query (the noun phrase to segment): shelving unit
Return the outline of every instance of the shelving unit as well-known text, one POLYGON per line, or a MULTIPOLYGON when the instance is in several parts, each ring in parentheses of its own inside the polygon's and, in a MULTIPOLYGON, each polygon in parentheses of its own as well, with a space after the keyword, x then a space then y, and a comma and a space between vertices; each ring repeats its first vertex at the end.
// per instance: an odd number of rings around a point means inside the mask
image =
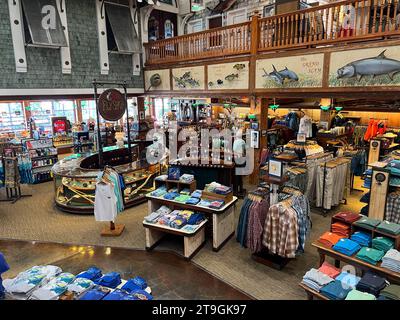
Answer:
POLYGON ((58 161, 57 149, 54 148, 52 139, 41 139, 37 140, 28 140, 24 141, 25 147, 29 154, 32 164, 32 172, 34 183, 38 183, 47 182, 52 180, 51 173, 51 169, 54 164, 58 161))

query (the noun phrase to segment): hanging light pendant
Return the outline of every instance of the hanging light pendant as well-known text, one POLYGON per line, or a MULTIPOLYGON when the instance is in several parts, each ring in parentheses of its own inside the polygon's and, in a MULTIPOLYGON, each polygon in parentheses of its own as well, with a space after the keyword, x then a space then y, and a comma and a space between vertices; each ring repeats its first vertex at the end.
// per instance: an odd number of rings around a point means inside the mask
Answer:
POLYGON ((197 12, 201 11, 205 9, 204 0, 191 0, 191 11, 193 12, 197 12))

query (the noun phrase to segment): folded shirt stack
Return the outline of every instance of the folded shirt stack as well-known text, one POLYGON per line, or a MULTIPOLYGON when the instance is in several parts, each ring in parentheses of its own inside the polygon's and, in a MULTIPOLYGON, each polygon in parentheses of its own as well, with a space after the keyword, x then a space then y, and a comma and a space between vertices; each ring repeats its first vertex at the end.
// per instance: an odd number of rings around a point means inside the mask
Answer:
POLYGON ((181 195, 177 192, 173 191, 171 192, 169 192, 164 195, 163 198, 169 200, 173 200, 181 195))
POLYGON ((27 299, 31 295, 33 291, 42 286, 48 283, 49 280, 62 273, 62 269, 56 266, 48 265, 44 266, 35 266, 29 269, 18 274, 16 278, 10 279, 5 279, 2 283, 5 289, 5 291, 15 299, 27 299))
POLYGON ((109 301, 120 301, 126 299, 126 298, 129 294, 125 291, 120 289, 117 289, 111 292, 102 299, 102 300, 109 301))
POLYGON ((387 285, 387 283, 385 279, 373 273, 368 271, 364 275, 359 282, 356 287, 356 289, 360 291, 369 293, 375 296, 376 297, 378 297, 380 293, 387 285))
POLYGON ((358 231, 351 235, 350 239, 353 241, 357 242, 361 246, 365 247, 369 247, 371 245, 372 237, 371 235, 365 232, 358 231))
POLYGON ((191 192, 190 189, 184 188, 186 189, 181 190, 180 193, 182 195, 186 195, 190 196, 191 192))
POLYGON ((361 246, 357 243, 349 239, 340 239, 337 243, 332 249, 338 252, 339 252, 348 256, 352 256, 353 255, 361 249, 361 246))
POLYGON ((137 275, 137 277, 130 279, 120 288, 130 293, 136 290, 145 290, 148 286, 146 280, 141 277, 138 277, 137 275))
POLYGON ((323 273, 334 279, 338 276, 339 276, 341 272, 340 269, 337 268, 333 266, 327 262, 324 262, 318 270, 323 273))
POLYGON ((79 296, 83 294, 94 287, 95 285, 93 281, 85 278, 76 278, 72 283, 67 286, 67 291, 71 292, 77 296, 79 296))
POLYGON ((351 289, 343 287, 341 282, 336 280, 332 282, 321 288, 320 292, 323 296, 327 297, 331 300, 344 300, 347 296, 351 289))
POLYGON ((394 249, 390 249, 385 255, 382 259, 382 262, 381 267, 384 268, 388 269, 395 272, 399 272, 400 274, 400 253, 399 251, 394 249))
POLYGON ((187 195, 181 194, 175 198, 174 201, 180 202, 181 203, 185 203, 191 198, 190 195, 187 195))
POLYGON ((340 212, 333 216, 335 217, 336 219, 346 223, 351 224, 360 219, 361 218, 360 214, 351 212, 340 212))
POLYGON ((314 268, 313 268, 307 272, 303 277, 303 279, 301 283, 314 290, 318 292, 322 289, 321 288, 334 281, 334 279, 333 279, 322 272, 314 268))
POLYGON ((54 278, 45 285, 32 292, 32 294, 29 299, 34 300, 58 300, 59 296, 66 292, 68 285, 74 281, 75 277, 72 273, 62 273, 54 278))
POLYGON ((331 227, 331 231, 336 234, 346 237, 349 237, 350 235, 350 229, 351 229, 350 225, 345 224, 340 222, 335 222, 337 223, 333 223, 331 227))
POLYGON ((96 281, 100 279, 103 275, 101 270, 98 268, 94 266, 95 267, 91 267, 86 271, 84 271, 77 275, 76 278, 82 278, 87 279, 92 281, 96 281))
POLYGON ((202 190, 195 190, 191 195, 191 197, 195 198, 199 198, 200 199, 202 195, 202 190))
POLYGON ((180 212, 179 210, 175 210, 168 214, 160 216, 157 222, 158 224, 166 226, 170 226, 171 221, 175 220, 180 212))
POLYGON ((394 242, 392 239, 385 237, 377 237, 372 240, 372 248, 380 250, 386 253, 388 251, 394 247, 394 242))
POLYGON ((198 206, 207 207, 209 207, 210 206, 211 202, 210 200, 202 199, 198 204, 198 206))
POLYGON ((223 207, 225 203, 225 201, 221 200, 214 200, 209 204, 209 208, 215 209, 219 209, 223 207))
POLYGON ((196 205, 200 202, 200 198, 192 197, 191 197, 184 203, 192 205, 196 205))
POLYGON ((179 180, 182 182, 188 183, 192 183, 190 182, 194 181, 194 175, 188 174, 183 174, 180 178, 179 180))
POLYGON ((168 225, 172 228, 176 229, 180 229, 187 224, 187 219, 185 217, 178 215, 176 218, 169 222, 171 223, 168 225))
POLYGON ((380 292, 380 295, 385 297, 390 300, 400 300, 400 286, 391 284, 385 288, 380 292))
POLYGON ((396 175, 399 176, 400 174, 400 161, 398 160, 392 160, 392 161, 388 163, 387 167, 390 171, 392 175, 396 175))
POLYGON ((375 265, 382 259, 385 254, 385 252, 383 251, 367 247, 363 247, 358 253, 356 256, 359 259, 369 263, 375 265))
POLYGON ((144 218, 146 222, 151 223, 156 223, 159 219, 160 217, 168 214, 171 213, 172 210, 164 205, 157 210, 144 218))
POLYGON ((204 214, 200 213, 193 213, 188 220, 188 224, 191 225, 197 225, 201 223, 201 222, 205 220, 205 218, 204 214))
POLYGON ((361 279, 361 278, 355 275, 348 272, 343 271, 334 279, 341 282, 343 287, 345 288, 354 289, 356 288, 356 286, 361 279))
POLYGON ((365 300, 376 300, 376 297, 373 295, 369 293, 365 292, 363 292, 353 289, 348 294, 345 300, 360 300, 358 301, 365 300))
POLYGON ((90 290, 89 290, 79 298, 79 300, 88 301, 96 301, 101 300, 110 293, 111 290, 109 289, 98 286, 94 288, 90 290))
POLYGON ((95 281, 95 284, 100 285, 105 287, 114 289, 121 284, 121 277, 119 273, 115 272, 111 272, 102 276, 99 280, 95 281))
POLYGON ((373 229, 377 227, 381 222, 380 220, 375 219, 371 219, 367 217, 362 217, 362 218, 355 222, 354 223, 355 226, 363 227, 369 229, 373 229))
POLYGON ((230 194, 228 193, 232 192, 232 188, 225 186, 215 182, 213 182, 209 184, 206 184, 205 189, 205 191, 222 195, 230 194))
POLYGON ((319 242, 320 242, 324 245, 330 248, 336 244, 339 240, 344 238, 344 237, 331 232, 326 232, 319 238, 319 242))
POLYGON ((376 230, 384 232, 392 235, 396 235, 396 236, 400 234, 400 224, 393 223, 388 221, 383 221, 383 222, 379 224, 376 228, 376 230))
POLYGON ((164 186, 162 186, 157 189, 151 192, 150 195, 154 197, 160 197, 164 196, 167 192, 167 188, 164 186))

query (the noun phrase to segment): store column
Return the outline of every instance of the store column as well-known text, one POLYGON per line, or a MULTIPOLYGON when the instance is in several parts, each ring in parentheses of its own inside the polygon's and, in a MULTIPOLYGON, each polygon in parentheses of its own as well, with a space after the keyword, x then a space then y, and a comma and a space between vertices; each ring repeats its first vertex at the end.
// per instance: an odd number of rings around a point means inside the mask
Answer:
POLYGON ((82 100, 78 99, 76 101, 75 99, 76 112, 76 116, 77 122, 81 123, 83 122, 82 111, 82 106, 81 101, 82 100))

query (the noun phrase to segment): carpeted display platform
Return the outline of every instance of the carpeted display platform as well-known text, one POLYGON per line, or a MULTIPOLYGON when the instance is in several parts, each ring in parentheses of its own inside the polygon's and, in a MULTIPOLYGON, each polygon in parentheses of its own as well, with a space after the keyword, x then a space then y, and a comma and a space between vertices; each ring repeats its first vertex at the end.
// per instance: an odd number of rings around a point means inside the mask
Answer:
MULTIPOLYGON (((52 182, 23 188, 23 193, 31 193, 34 197, 21 199, 15 205, 4 201, 0 205, 0 239, 28 240, 83 245, 94 245, 125 248, 145 249, 145 234, 142 225, 143 218, 147 213, 147 204, 143 204, 125 211, 118 216, 117 222, 125 224, 126 229, 120 238, 107 238, 99 236, 104 224, 95 222, 94 216, 81 216, 64 213, 55 208, 53 201, 54 192, 52 182)), ((278 271, 253 261, 249 250, 241 247, 233 238, 218 252, 213 252, 209 240, 203 249, 194 257, 193 262, 216 277, 258 299, 306 299, 305 292, 298 287, 298 283, 306 271, 316 266, 319 260, 317 253, 309 244, 329 228, 330 216, 324 217, 317 213, 312 213, 313 228, 310 236, 307 241, 306 252, 295 260, 289 263, 284 270, 278 271)), ((341 205, 340 210, 358 210, 363 206, 358 202, 362 193, 354 193, 348 200, 348 205, 341 205)), ((175 243, 167 243, 159 246, 154 250, 163 250, 176 247, 175 243)), ((239 215, 240 201, 236 211, 239 215)), ((5 197, 2 192, 0 196, 5 197)))

